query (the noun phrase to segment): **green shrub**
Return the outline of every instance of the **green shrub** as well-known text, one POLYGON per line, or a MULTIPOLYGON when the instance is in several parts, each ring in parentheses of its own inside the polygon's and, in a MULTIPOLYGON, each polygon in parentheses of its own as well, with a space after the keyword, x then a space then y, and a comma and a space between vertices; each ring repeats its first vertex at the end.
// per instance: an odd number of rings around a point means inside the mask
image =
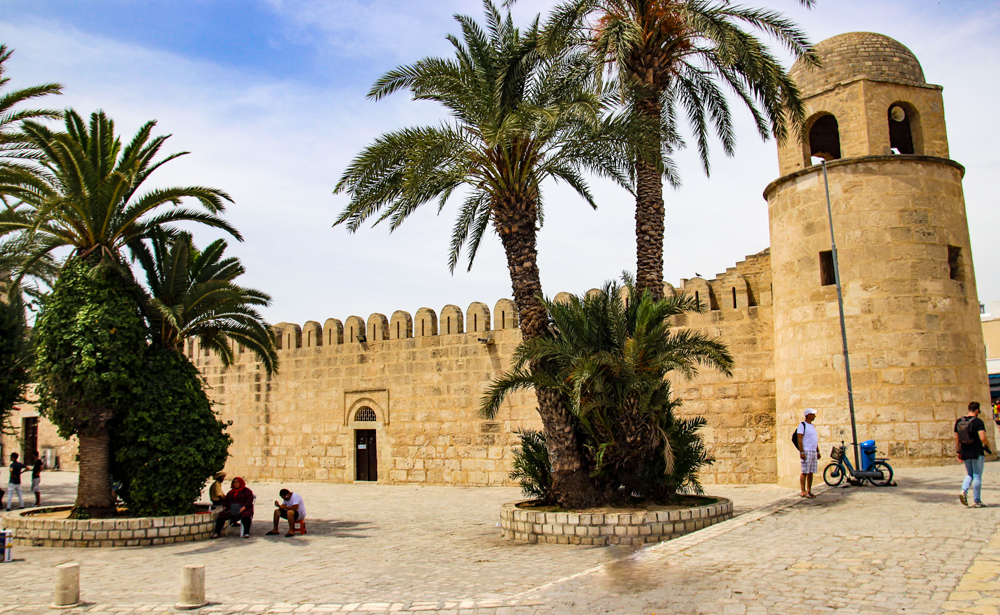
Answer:
POLYGON ((30 381, 29 369, 32 358, 32 354, 28 337, 23 303, 21 299, 20 291, 7 289, 10 294, 7 302, 0 301, 0 432, 4 431, 11 412, 16 404, 24 401, 24 393, 30 381))
POLYGON ((119 414, 111 426, 112 474, 122 485, 118 493, 132 514, 138 516, 158 516, 188 514, 194 511, 193 503, 198 499, 207 479, 224 467, 232 439, 225 431, 228 424, 218 419, 205 392, 200 374, 187 358, 175 351, 155 345, 148 348, 140 395, 131 406, 119 414))
POLYGON ((513 451, 513 469, 509 476, 521 485, 523 495, 538 500, 543 503, 555 502, 552 490, 552 480, 551 467, 545 441, 545 433, 538 431, 526 430, 516 432, 520 440, 520 447, 513 451))

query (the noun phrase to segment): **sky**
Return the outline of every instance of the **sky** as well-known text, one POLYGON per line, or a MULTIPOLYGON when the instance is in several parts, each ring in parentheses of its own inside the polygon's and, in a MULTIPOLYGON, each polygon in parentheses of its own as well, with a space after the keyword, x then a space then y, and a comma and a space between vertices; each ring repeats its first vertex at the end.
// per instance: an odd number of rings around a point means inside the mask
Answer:
MULTIPOLYGON (((422 58, 449 54, 446 34, 459 32, 453 14, 482 17, 482 4, 473 0, 406 1, 356 0, 0 0, 0 42, 15 50, 7 67, 13 89, 50 81, 65 85, 65 93, 47 104, 88 114, 102 108, 116 121, 117 130, 128 139, 147 120, 157 119, 157 134, 171 134, 165 150, 191 152, 157 171, 153 185, 206 185, 226 190, 235 200, 225 214, 246 239, 229 247, 248 269, 241 282, 271 294, 275 300, 263 313, 271 323, 348 317, 455 304, 465 309, 473 300, 493 304, 512 293, 504 255, 495 234, 485 241, 472 269, 447 270, 447 251, 458 202, 439 213, 432 203, 391 234, 386 226, 364 227, 354 234, 332 224, 348 200, 332 191, 351 158, 382 133, 403 127, 439 123, 444 113, 432 103, 412 101, 402 92, 375 103, 365 98, 369 86, 386 71, 422 58)), ((964 185, 980 301, 1000 300, 1000 198, 995 179, 1000 169, 1000 124, 990 117, 1000 96, 1000 2, 991 0, 821 0, 809 11, 794 0, 748 0, 748 4, 776 9, 800 24, 814 43, 849 30, 885 33, 909 47, 921 62, 928 82, 943 86, 951 156, 967 168, 964 185)), ((674 284, 699 272, 708 279, 769 245, 767 208, 761 192, 778 174, 775 142, 761 142, 747 114, 734 105, 738 133, 736 155, 728 159, 714 143, 710 178, 705 176, 693 151, 676 156, 683 186, 666 190, 665 280, 674 284)), ((595 180, 596 212, 563 186, 546 184, 546 220, 538 236, 539 265, 546 294, 583 292, 635 268, 634 201, 628 193, 611 183, 595 180)), ((555 2, 520 0, 514 7, 515 20, 523 24, 555 2)), ((192 228, 200 245, 218 238, 218 231, 192 228)))

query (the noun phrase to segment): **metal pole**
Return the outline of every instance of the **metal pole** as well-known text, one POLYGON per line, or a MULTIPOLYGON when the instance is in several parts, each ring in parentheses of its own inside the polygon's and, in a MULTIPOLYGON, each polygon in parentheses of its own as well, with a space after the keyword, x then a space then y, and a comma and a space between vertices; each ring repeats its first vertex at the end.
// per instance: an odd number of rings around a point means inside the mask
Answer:
POLYGON ((851 373, 848 350, 846 330, 838 256, 834 233, 831 203, 829 189, 826 160, 824 159, 822 163, 826 201, 830 229, 832 252, 832 257, 838 304, 844 362, 845 366, 847 389, 852 432, 852 447, 854 451, 854 465, 857 470, 861 469, 859 454, 851 373))

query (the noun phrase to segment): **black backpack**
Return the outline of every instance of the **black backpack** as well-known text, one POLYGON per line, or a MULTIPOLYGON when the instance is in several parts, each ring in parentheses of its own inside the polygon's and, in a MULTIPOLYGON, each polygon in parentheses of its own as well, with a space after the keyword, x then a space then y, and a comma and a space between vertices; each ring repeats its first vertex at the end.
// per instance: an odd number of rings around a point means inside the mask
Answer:
MULTIPOLYGON (((792 431, 791 438, 792 442, 796 449, 802 451, 799 449, 798 432, 798 425, 795 430, 792 431)), ((804 421, 800 423, 800 426, 805 424, 804 421)), ((803 436, 805 431, 803 427, 803 436)))
POLYGON ((958 434, 959 442, 963 444, 970 444, 976 441, 971 432, 970 434, 971 424, 975 417, 966 416, 959 419, 956 424, 956 433, 958 434))

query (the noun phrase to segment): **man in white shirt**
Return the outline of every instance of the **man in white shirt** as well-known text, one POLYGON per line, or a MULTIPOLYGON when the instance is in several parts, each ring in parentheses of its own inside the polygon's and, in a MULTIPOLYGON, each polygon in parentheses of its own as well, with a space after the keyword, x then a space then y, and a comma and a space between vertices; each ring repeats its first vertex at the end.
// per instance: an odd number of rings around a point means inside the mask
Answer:
POLYGON ((283 518, 287 519, 289 525, 289 529, 285 536, 290 537, 294 536, 294 526, 296 521, 300 521, 306 519, 306 512, 304 502, 301 496, 286 489, 281 489, 278 495, 282 498, 282 502, 275 501, 276 508, 273 519, 273 529, 265 535, 275 535, 279 534, 278 530, 279 520, 283 518))
POLYGON ((796 431, 801 463, 800 488, 800 497, 807 498, 815 498, 811 491, 813 480, 813 475, 818 469, 819 452, 817 431, 812 424, 816 414, 815 409, 809 408, 804 411, 805 422, 800 423, 796 431))

